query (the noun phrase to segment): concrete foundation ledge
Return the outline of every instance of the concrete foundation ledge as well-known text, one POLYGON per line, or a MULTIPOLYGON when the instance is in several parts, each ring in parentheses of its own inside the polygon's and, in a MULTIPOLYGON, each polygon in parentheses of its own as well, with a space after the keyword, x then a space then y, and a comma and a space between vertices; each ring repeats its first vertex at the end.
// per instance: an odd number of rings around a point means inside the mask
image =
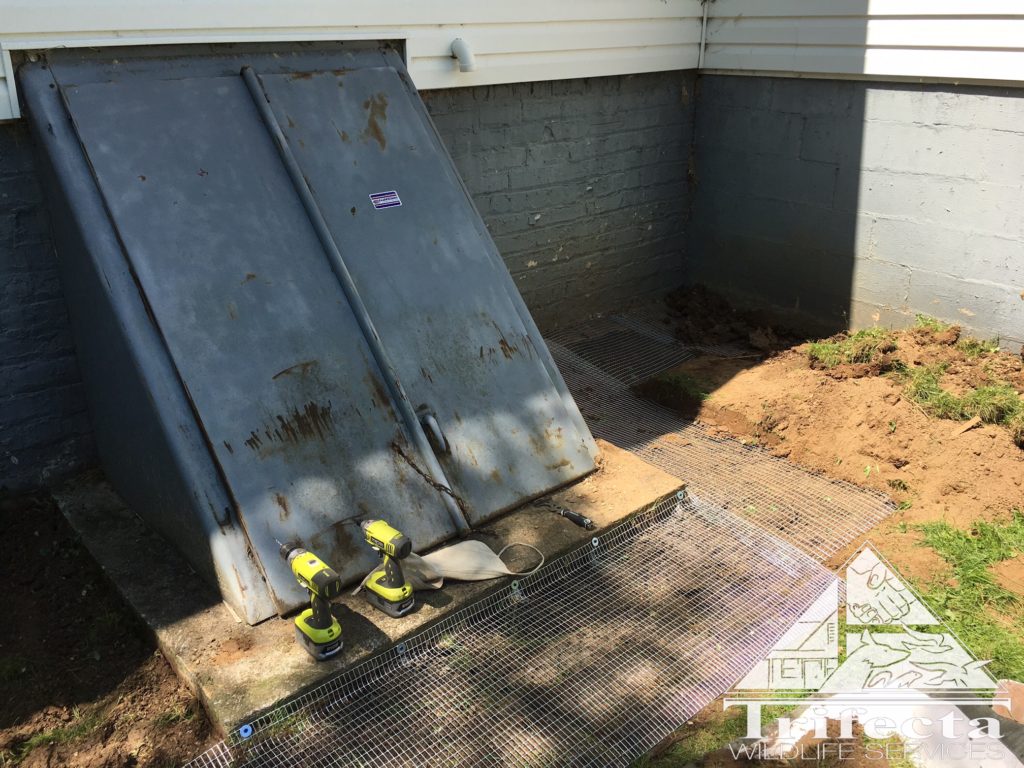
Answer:
MULTIPOLYGON (((218 598, 214 589, 198 576, 172 548, 133 513, 100 473, 91 471, 68 482, 53 494, 63 513, 108 576, 156 637, 159 648, 180 677, 192 688, 208 712, 215 731, 222 736, 244 721, 356 664, 456 610, 465 607, 507 583, 507 579, 465 583, 449 581, 441 591, 417 593, 417 608, 404 618, 392 619, 369 605, 362 595, 347 594, 335 602, 335 611, 342 626, 345 646, 340 655, 328 661, 316 663, 296 643, 292 619, 271 619, 253 627, 239 621, 218 598)), ((680 480, 603 441, 599 441, 603 459, 597 472, 549 497, 551 501, 591 518, 599 530, 608 527, 677 488, 680 480)), ((590 539, 594 534, 545 508, 529 504, 474 531, 471 537, 485 542, 496 551, 510 543, 526 543, 539 548, 549 560, 590 539)), ((514 571, 532 567, 537 556, 525 548, 509 550, 506 559, 514 571)))

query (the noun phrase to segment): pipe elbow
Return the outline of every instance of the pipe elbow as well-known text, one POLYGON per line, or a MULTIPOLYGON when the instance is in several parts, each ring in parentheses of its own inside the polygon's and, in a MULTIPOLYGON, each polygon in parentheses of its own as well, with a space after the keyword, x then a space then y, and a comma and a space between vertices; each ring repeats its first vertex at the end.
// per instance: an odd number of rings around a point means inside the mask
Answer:
POLYGON ((476 67, 475 57, 470 47, 466 41, 461 38, 456 38, 452 43, 450 49, 452 57, 458 60, 460 72, 470 72, 475 71, 476 67))

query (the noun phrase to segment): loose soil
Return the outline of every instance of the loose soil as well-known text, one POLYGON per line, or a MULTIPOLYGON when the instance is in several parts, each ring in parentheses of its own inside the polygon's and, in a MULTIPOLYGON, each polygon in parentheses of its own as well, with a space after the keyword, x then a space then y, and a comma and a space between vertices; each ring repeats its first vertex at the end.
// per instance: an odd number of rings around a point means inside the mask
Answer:
POLYGON ((212 740, 202 711, 82 545, 48 495, 0 498, 0 522, 4 531, 0 579, 6 586, 5 609, 9 617, 0 633, 0 766, 108 768, 179 765, 194 756, 212 740))
MULTIPOLYGON (((770 352, 761 361, 707 356, 693 359, 638 387, 640 393, 687 414, 713 430, 759 445, 798 464, 890 495, 901 509, 867 537, 909 577, 932 581, 945 569, 940 557, 927 548, 907 545, 917 539, 913 525, 940 520, 966 530, 977 520, 1007 521, 1012 508, 1024 510, 1024 450, 1015 444, 1008 429, 1001 425, 938 419, 907 397, 900 378, 887 372, 899 367, 947 365, 941 385, 956 394, 997 380, 1024 391, 1024 369, 1020 355, 1004 351, 969 357, 956 344, 959 328, 936 330, 917 328, 893 333, 894 346, 869 363, 843 364, 828 370, 811 365, 807 342, 770 352)), ((997 578, 1010 589, 1024 595, 1024 566, 1018 558, 999 564, 997 578)), ((683 339, 699 333, 701 319, 690 313, 672 319, 683 339)), ((734 341, 743 336, 741 327, 730 320, 734 341)), ((852 552, 837 553, 832 565, 839 566, 852 552)), ((679 301, 669 304, 677 314, 684 311, 679 301)))

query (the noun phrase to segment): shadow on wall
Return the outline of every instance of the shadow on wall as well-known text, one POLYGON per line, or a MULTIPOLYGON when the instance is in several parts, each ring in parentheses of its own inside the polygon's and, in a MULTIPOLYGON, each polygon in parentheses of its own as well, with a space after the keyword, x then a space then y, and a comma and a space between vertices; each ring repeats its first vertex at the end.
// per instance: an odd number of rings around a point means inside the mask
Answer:
POLYGON ((1007 88, 704 74, 699 78, 695 136, 697 178, 688 246, 688 282, 703 282, 743 305, 769 307, 784 321, 809 333, 828 334, 851 326, 908 325, 918 311, 961 324, 977 336, 1000 336, 1006 346, 1024 342, 1024 266, 1020 258, 1024 228, 1019 212, 1024 206, 1024 93, 1007 88))

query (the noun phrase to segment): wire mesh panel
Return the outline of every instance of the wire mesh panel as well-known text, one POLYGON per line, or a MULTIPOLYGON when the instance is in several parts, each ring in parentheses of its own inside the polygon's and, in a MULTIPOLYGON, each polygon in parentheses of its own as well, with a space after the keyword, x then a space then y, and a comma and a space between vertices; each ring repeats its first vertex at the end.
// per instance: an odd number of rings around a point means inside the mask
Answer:
POLYGON ((582 342, 578 333, 571 329, 548 343, 561 372, 594 435, 635 454, 650 463, 690 484, 702 497, 762 526, 823 561, 893 512, 893 505, 883 495, 794 465, 755 446, 745 446, 735 440, 719 438, 673 411, 637 396, 629 386, 658 372, 657 365, 673 356, 667 350, 673 344, 676 356, 697 354, 695 349, 673 340, 655 326, 633 316, 625 323, 631 338, 628 344, 622 340, 622 320, 602 319, 582 342))
POLYGON ((221 745, 193 761, 192 766, 627 766, 743 676, 836 578, 811 558, 730 514, 684 494, 673 494, 529 577, 515 581, 417 635, 235 732, 230 746, 221 745))

